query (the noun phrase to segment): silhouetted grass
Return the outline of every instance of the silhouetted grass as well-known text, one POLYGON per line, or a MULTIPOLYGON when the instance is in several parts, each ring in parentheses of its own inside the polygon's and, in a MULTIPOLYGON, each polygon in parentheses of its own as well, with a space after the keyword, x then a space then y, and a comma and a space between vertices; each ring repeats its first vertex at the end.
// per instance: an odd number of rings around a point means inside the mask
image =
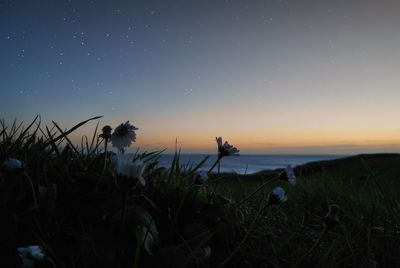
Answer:
POLYGON ((267 171, 249 175, 227 174, 210 174, 207 184, 198 184, 195 179, 203 162, 191 166, 181 163, 178 149, 170 168, 159 167, 158 162, 161 152, 137 152, 137 157, 147 164, 145 170, 146 186, 142 187, 133 180, 115 174, 114 152, 103 152, 103 140, 97 133, 98 126, 90 138, 83 137, 80 146, 73 145, 68 136, 81 126, 97 117, 82 122, 65 131, 55 122, 50 126, 42 126, 38 117, 26 127, 16 121, 10 126, 0 120, 0 163, 9 158, 16 158, 24 163, 24 169, 11 171, 3 169, 0 174, 0 267, 20 267, 17 248, 29 245, 41 245, 49 258, 37 262, 35 267, 218 267, 284 267, 305 266, 342 267, 395 267, 400 265, 400 257, 397 252, 400 247, 399 184, 400 156, 395 154, 364 155, 338 160, 317 162, 297 167, 298 181, 295 187, 278 179, 283 170, 267 171), (266 207, 268 193, 278 184, 287 191, 290 200, 281 205, 266 207), (337 211, 339 222, 333 221, 326 215, 330 209, 337 211))

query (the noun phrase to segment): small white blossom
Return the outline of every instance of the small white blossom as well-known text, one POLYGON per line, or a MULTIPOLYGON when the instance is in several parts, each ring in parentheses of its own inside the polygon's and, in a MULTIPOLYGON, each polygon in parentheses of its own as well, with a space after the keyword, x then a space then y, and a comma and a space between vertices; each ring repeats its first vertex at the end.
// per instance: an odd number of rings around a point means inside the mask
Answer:
POLYGON ((143 176, 143 173, 146 165, 139 159, 134 160, 135 156, 136 155, 130 154, 119 154, 117 155, 116 166, 116 170, 119 175, 125 176, 131 178, 137 179, 144 187, 145 184, 145 180, 143 176))
POLYGON ((2 166, 3 170, 8 171, 14 171, 21 170, 23 169, 23 165, 21 161, 17 159, 13 158, 10 158, 6 160, 2 163, 2 166))
POLYGON ((200 171, 195 177, 195 183, 203 184, 207 182, 209 178, 208 175, 209 174, 205 171, 200 171))
POLYGON ((44 260, 46 257, 42 247, 37 245, 31 245, 33 246, 23 247, 17 248, 18 254, 22 262, 22 268, 29 268, 34 266, 37 259, 38 260, 44 260))
POLYGON ((128 120, 126 123, 123 123, 116 127, 110 138, 112 143, 112 146, 122 150, 126 147, 130 147, 131 143, 136 141, 136 135, 135 130, 139 129, 134 126, 130 124, 128 120))
POLYGON ((288 198, 285 191, 282 187, 275 187, 270 193, 268 197, 268 205, 278 205, 288 200, 288 198))
POLYGON ((289 165, 288 165, 285 170, 286 175, 289 183, 294 186, 296 185, 297 178, 292 167, 289 165))
POLYGON ((194 252, 195 255, 198 260, 202 260, 203 261, 210 258, 211 256, 211 248, 210 246, 206 246, 206 247, 199 249, 194 252))
POLYGON ((218 146, 218 151, 220 159, 221 158, 227 156, 236 155, 234 156, 239 155, 239 150, 235 147, 231 145, 226 141, 225 142, 223 145, 222 141, 222 137, 216 137, 216 141, 218 146))

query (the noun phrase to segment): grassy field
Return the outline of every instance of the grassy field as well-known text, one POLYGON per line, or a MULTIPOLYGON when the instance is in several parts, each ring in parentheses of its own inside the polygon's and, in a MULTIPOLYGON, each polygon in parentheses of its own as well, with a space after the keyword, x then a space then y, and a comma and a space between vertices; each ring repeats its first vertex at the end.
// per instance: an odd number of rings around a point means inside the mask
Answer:
MULTIPOLYGON (((296 173, 301 174, 295 187, 286 183, 285 188, 288 192, 289 200, 280 206, 266 211, 263 218, 258 221, 257 226, 252 232, 240 261, 248 262, 249 267, 275 266, 288 267, 294 266, 351 267, 397 267, 400 263, 400 258, 396 252, 400 245, 400 183, 399 179, 400 163, 400 154, 377 154, 375 155, 362 155, 336 160, 311 163, 296 168, 296 173), (324 232, 325 224, 323 219, 332 204, 338 207, 339 224, 324 232)), ((263 172, 249 176, 233 176, 235 181, 214 179, 216 191, 235 200, 240 200, 246 197, 260 185, 263 180, 268 181, 276 172, 263 172)), ((241 206, 241 211, 247 212, 243 218, 243 234, 254 216, 259 203, 263 202, 267 193, 276 185, 283 185, 278 181, 268 185, 250 200, 241 206)))
POLYGON ((161 152, 138 152, 135 157, 147 164, 144 173, 146 185, 142 186, 134 179, 116 174, 115 154, 101 149, 104 143, 96 129, 92 137, 83 138, 80 146, 73 145, 67 136, 85 123, 96 118, 85 121, 68 130, 62 130, 55 122, 53 127, 42 127, 38 118, 25 128, 15 122, 11 127, 0 121, 0 163, 14 157, 24 163, 21 168, 10 170, 3 163, 0 175, 0 267, 18 267, 22 264, 16 249, 32 245, 42 246, 45 257, 34 260, 34 267, 396 267, 400 266, 398 250, 400 246, 400 154, 362 155, 329 161, 310 163, 296 168, 297 182, 294 186, 281 179, 283 170, 266 171, 249 175, 211 173, 206 184, 197 183, 200 165, 188 167, 179 162, 179 152, 170 168, 159 168, 157 162, 161 152), (269 192, 277 186, 285 188, 289 200, 279 205, 268 205, 269 192))

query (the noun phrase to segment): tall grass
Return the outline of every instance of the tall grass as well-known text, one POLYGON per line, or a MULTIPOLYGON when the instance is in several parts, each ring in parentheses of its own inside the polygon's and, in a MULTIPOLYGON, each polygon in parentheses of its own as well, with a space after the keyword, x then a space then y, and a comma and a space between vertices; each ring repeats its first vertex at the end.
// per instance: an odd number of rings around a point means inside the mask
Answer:
MULTIPOLYGON (((134 180, 116 174, 114 167, 113 152, 105 153, 102 148, 103 139, 98 138, 97 125, 91 140, 84 136, 80 146, 73 144, 68 135, 86 123, 99 117, 83 121, 70 129, 64 130, 54 121, 51 127, 41 125, 40 117, 36 117, 26 128, 16 121, 9 127, 1 120, 0 162, 14 157, 24 163, 24 170, 8 171, 1 172, 0 183, 0 216, 2 214, 0 260, 3 267, 19 267, 19 261, 16 249, 21 246, 34 245, 42 245, 49 259, 38 262, 39 266, 76 267, 136 267, 165 265, 173 268, 179 263, 184 263, 188 266, 196 266, 210 260, 210 244, 224 244, 227 237, 218 234, 214 226, 224 224, 233 230, 234 224, 224 219, 224 212, 216 195, 209 194, 205 186, 194 184, 194 178, 205 159, 197 165, 180 165, 178 150, 170 168, 159 167, 157 162, 162 152, 136 152, 136 157, 146 163, 145 175, 147 182, 146 187, 138 187, 134 180), (28 185, 27 178, 32 182, 28 185)), ((213 254, 219 247, 213 245, 213 254)))
POLYGON ((357 266, 370 267, 394 267, 400 265, 400 257, 397 252, 400 245, 400 219, 399 184, 396 163, 386 159, 386 170, 379 169, 383 165, 365 161, 360 164, 301 177, 295 187, 276 179, 280 171, 249 176, 210 173, 207 184, 198 184, 195 178, 206 159, 195 165, 180 162, 180 152, 177 148, 170 168, 159 167, 158 162, 162 152, 136 152, 136 157, 146 163, 145 176, 147 186, 141 187, 134 180, 115 174, 115 152, 104 152, 104 140, 99 138, 98 123, 91 137, 83 137, 78 146, 69 139, 70 134, 85 124, 100 117, 95 117, 79 123, 70 129, 64 129, 54 121, 51 126, 43 126, 39 116, 26 126, 15 121, 9 126, 0 119, 0 163, 11 157, 24 162, 24 170, 9 171, 3 170, 0 174, 0 267, 19 267, 20 263, 16 248, 29 245, 42 245, 48 258, 36 263, 37 267, 262 267, 322 266, 327 267, 357 266), (266 206, 268 193, 277 185, 283 186, 289 194, 289 201, 279 206, 266 206), (339 223, 334 226, 326 224, 326 214, 333 205, 338 208, 339 223))

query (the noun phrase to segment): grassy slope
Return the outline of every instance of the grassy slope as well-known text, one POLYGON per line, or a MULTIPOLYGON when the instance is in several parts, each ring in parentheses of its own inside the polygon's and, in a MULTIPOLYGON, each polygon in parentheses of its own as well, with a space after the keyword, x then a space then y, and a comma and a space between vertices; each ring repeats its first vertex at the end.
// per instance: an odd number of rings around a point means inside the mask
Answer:
MULTIPOLYGON (((400 247, 400 191, 400 154, 372 154, 370 155, 360 155, 333 160, 309 163, 295 168, 299 178, 297 185, 293 187, 284 182, 274 182, 267 186, 244 205, 245 225, 249 225, 255 214, 258 206, 274 186, 280 185, 286 189, 290 200, 278 208, 271 208, 264 213, 264 217, 257 223, 257 228, 249 235, 247 257, 254 266, 271 266, 316 265, 326 267, 340 267, 344 266, 359 267, 395 267, 400 265, 400 256, 392 249, 400 247), (311 249, 320 236, 324 227, 323 218, 332 204, 338 206, 340 223, 323 236, 318 245, 308 254, 307 251, 311 249)), ((264 171, 257 174, 240 176, 224 174, 225 180, 214 180, 215 189, 235 200, 239 200, 246 197, 264 181, 267 181, 282 170, 264 171)))
POLYGON ((319 174, 325 172, 335 176, 346 176, 350 178, 357 178, 361 179, 366 176, 372 173, 378 177, 384 179, 395 179, 400 173, 400 154, 362 154, 354 156, 338 159, 314 162, 305 164, 296 168, 296 171, 301 175, 308 176, 316 173, 319 174))
MULTIPOLYGON (((304 178, 309 180, 322 177, 330 177, 336 179, 342 179, 354 182, 360 182, 365 181, 371 174, 376 179, 387 184, 394 184, 400 186, 400 180, 396 180, 400 177, 400 154, 362 154, 338 159, 312 162, 295 167, 295 171, 300 180, 304 178)), ((243 198, 253 190, 258 187, 261 183, 277 177, 284 170, 280 169, 274 170, 266 170, 252 174, 243 175, 230 173, 215 174, 211 174, 210 178, 213 182, 213 185, 219 189, 224 193, 240 199, 243 198)))
MULTIPOLYGON (((346 176, 354 179, 358 178, 361 179, 371 173, 379 177, 386 179, 395 179, 400 172, 400 154, 388 153, 383 153, 379 154, 362 154, 353 156, 330 160, 319 161, 307 163, 296 167, 295 171, 298 176, 318 176, 325 172, 335 176, 346 176)), ((212 179, 217 179, 221 181, 230 181, 233 179, 241 179, 247 181, 267 180, 274 177, 283 171, 282 169, 276 169, 274 170, 265 170, 252 174, 247 174, 243 175, 228 173, 214 174, 210 175, 212 179)))

